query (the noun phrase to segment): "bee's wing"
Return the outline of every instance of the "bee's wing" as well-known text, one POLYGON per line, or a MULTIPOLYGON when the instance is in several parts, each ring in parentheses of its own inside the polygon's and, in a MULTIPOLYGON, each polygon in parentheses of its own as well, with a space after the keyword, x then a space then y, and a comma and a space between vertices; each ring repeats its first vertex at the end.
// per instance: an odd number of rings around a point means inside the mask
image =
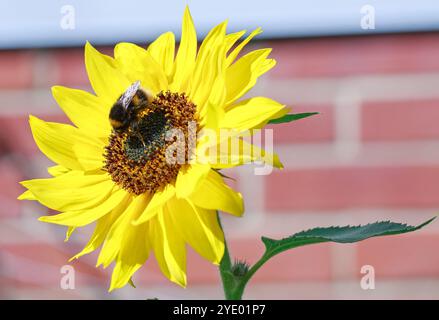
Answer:
POLYGON ((140 87, 140 81, 136 81, 125 91, 119 99, 119 100, 126 109, 129 105, 132 99, 140 87))

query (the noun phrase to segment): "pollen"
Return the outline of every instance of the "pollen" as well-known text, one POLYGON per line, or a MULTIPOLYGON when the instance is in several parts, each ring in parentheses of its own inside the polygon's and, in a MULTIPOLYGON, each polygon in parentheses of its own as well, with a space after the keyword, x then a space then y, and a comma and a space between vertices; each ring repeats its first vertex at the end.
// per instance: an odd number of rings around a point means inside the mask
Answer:
MULTIPOLYGON (((136 119, 125 132, 112 132, 109 138, 109 142, 104 151, 105 163, 104 168, 112 178, 115 183, 132 194, 139 195, 145 193, 153 193, 170 183, 174 183, 179 171, 184 163, 167 161, 166 152, 169 147, 176 142, 177 137, 167 136, 167 131, 176 129, 184 135, 184 141, 187 142, 190 133, 189 124, 197 121, 196 106, 183 94, 167 91, 158 93, 147 107, 138 114, 136 119)), ((188 143, 183 143, 185 162, 189 159, 188 143)))

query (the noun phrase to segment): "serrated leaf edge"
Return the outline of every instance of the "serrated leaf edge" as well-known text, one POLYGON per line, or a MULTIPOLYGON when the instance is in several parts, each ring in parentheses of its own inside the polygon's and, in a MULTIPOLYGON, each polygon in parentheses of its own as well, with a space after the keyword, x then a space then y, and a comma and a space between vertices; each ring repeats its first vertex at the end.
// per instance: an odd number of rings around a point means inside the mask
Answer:
MULTIPOLYGON (((267 251, 271 248, 269 247, 273 245, 279 244, 286 241, 296 239, 306 239, 313 238, 320 239, 331 242, 344 243, 333 240, 328 237, 313 235, 305 235, 305 233, 318 230, 331 229, 352 229, 366 227, 374 225, 385 224, 395 224, 400 226, 400 231, 396 234, 401 234, 417 230, 421 228, 435 220, 437 216, 432 218, 417 226, 408 225, 407 223, 402 223, 394 222, 389 220, 379 221, 362 225, 354 225, 336 226, 322 227, 310 228, 296 233, 290 236, 284 238, 278 239, 273 239, 268 237, 262 236, 261 239, 267 251)), ((363 239, 359 240, 360 241, 373 237, 388 235, 392 235, 392 231, 385 231, 382 234, 372 235, 363 239), (390 232, 390 234, 386 233, 390 232)))

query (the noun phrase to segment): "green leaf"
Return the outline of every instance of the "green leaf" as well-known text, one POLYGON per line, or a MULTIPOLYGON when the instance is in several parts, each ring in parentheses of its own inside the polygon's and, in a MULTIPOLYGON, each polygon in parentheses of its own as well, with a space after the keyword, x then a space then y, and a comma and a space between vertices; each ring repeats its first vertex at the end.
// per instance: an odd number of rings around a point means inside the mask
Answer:
POLYGON ((285 116, 279 118, 270 120, 268 123, 269 124, 277 124, 290 122, 309 117, 320 113, 316 112, 311 112, 313 113, 307 113, 291 114, 283 115, 285 116))
POLYGON ((242 276, 234 278, 231 296, 238 299, 241 298, 247 283, 260 267, 266 263, 269 259, 278 254, 287 250, 306 245, 326 242, 345 243, 351 243, 361 241, 373 237, 401 234, 415 231, 423 227, 433 221, 435 217, 417 226, 412 226, 404 224, 387 221, 381 222, 377 222, 361 226, 328 227, 324 228, 316 228, 300 232, 286 238, 277 240, 265 237, 261 238, 265 246, 265 252, 261 258, 242 276))
POLYGON ((328 227, 326 228, 316 228, 300 232, 286 238, 278 240, 262 237, 262 240, 266 249, 264 256, 268 258, 287 250, 297 247, 309 244, 325 242, 350 243, 361 241, 373 237, 406 233, 420 229, 435 219, 433 218, 417 226, 412 226, 405 224, 398 223, 387 221, 381 222, 377 222, 361 226, 328 227))

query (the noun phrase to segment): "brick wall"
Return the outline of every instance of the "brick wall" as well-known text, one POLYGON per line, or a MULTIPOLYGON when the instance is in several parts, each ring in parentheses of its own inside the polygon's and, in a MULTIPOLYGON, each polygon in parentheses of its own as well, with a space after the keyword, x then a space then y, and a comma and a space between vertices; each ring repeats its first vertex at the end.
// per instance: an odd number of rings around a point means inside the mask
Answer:
MULTIPOLYGON (((254 176, 251 168, 242 168, 232 173, 238 178, 237 188, 245 195, 247 212, 243 219, 225 218, 225 226, 233 255, 254 262, 263 250, 258 236, 282 237, 309 227, 342 224, 355 224, 388 219, 416 224, 436 214, 439 202, 439 34, 424 34, 289 40, 255 43, 255 47, 270 46, 278 63, 274 70, 260 80, 252 93, 267 95, 293 107, 294 112, 319 111, 320 115, 290 125, 279 125, 274 128, 275 146, 286 168, 267 176, 254 176)), ((80 231, 68 244, 62 242, 64 229, 38 222, 36 218, 45 213, 45 209, 33 203, 15 201, 22 188, 16 183, 23 179, 45 175, 44 169, 48 163, 35 147, 26 121, 29 113, 51 120, 66 121, 51 97, 49 87, 58 84, 89 89, 83 63, 83 50, 69 49, 0 52, 0 176, 0 298, 221 298, 221 290, 217 270, 190 250, 188 267, 189 285, 186 291, 167 282, 152 260, 135 278, 138 289, 126 288, 110 295, 105 292, 109 280, 108 271, 94 269, 96 255, 87 256, 75 263, 77 290, 64 291, 59 288, 60 268, 86 241, 89 230, 80 231)), ((355 245, 338 245, 324 244, 301 248, 281 255, 263 267, 248 289, 247 298, 439 298, 439 223, 434 223, 424 230, 412 234, 369 240, 355 245), (374 265, 376 274, 376 290, 362 291, 359 284, 361 265, 374 265)))

